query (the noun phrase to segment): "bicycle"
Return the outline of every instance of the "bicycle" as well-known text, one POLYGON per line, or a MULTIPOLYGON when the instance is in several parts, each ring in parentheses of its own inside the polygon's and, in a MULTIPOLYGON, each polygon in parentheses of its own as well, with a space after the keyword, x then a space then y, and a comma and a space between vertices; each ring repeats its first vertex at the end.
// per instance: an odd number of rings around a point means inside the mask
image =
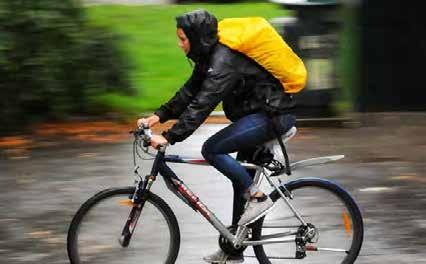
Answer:
MULTIPOLYGON (((281 177, 285 171, 292 170, 307 166, 318 165, 341 159, 343 155, 329 156, 303 160, 285 165, 278 161, 264 147, 254 163, 241 162, 244 167, 256 170, 254 181, 259 186, 265 178, 273 190, 269 195, 276 204, 273 210, 252 224, 245 226, 225 226, 173 171, 166 163, 182 163, 196 165, 210 165, 204 160, 165 154, 167 146, 161 146, 155 155, 149 152, 151 130, 147 127, 141 127, 132 132, 135 138, 133 145, 133 160, 135 167, 135 186, 106 189, 94 195, 81 206, 73 218, 68 231, 67 250, 71 264, 100 263, 175 263, 180 247, 180 229, 175 215, 167 203, 150 190, 158 175, 162 176, 168 189, 189 206, 200 213, 220 234, 218 242, 221 249, 229 254, 241 253, 251 245, 259 263, 282 263, 291 259, 297 259, 301 263, 354 263, 360 251, 363 240, 363 220, 360 210, 355 201, 347 191, 339 185, 329 180, 318 178, 303 178, 283 183, 281 177), (144 177, 139 174, 139 166, 136 161, 137 156, 143 159, 139 150, 151 155, 154 159, 150 174, 144 177), (141 222, 136 232, 137 220, 141 222), (102 234, 90 234, 90 232, 102 232, 102 234), (108 226, 102 230, 98 226, 108 226), (290 210, 283 210, 286 205, 290 210)), ((283 137, 284 144, 296 134, 296 127, 292 127, 283 137)))

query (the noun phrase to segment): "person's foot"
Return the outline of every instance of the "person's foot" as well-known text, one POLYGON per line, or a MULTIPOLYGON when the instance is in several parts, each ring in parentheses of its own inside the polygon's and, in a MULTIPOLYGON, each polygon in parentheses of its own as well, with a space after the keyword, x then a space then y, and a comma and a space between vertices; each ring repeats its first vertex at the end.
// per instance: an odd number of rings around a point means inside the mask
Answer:
POLYGON ((231 264, 242 263, 244 262, 244 258, 242 253, 240 254, 235 256, 229 255, 228 256, 225 263, 227 264, 231 264))
POLYGON ((244 258, 242 254, 235 256, 228 255, 225 253, 220 249, 214 253, 205 257, 202 259, 208 263, 217 264, 227 264, 240 263, 244 262, 244 258))
POLYGON ((272 209, 274 204, 270 197, 264 194, 260 197, 251 197, 249 203, 248 207, 242 215, 238 223, 238 225, 247 225, 254 222, 266 214, 272 209))

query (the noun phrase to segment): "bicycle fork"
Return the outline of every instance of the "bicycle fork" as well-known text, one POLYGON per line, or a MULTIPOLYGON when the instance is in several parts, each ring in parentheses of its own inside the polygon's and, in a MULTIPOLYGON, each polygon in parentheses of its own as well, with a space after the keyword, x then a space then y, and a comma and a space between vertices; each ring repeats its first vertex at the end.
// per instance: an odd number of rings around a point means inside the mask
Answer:
POLYGON ((136 185, 136 189, 132 197, 128 197, 132 199, 131 200, 132 209, 131 210, 128 218, 123 229, 120 237, 119 242, 122 247, 128 247, 129 244, 140 216, 142 212, 142 210, 147 198, 147 194, 156 178, 155 176, 146 176, 144 181, 138 181, 136 185))

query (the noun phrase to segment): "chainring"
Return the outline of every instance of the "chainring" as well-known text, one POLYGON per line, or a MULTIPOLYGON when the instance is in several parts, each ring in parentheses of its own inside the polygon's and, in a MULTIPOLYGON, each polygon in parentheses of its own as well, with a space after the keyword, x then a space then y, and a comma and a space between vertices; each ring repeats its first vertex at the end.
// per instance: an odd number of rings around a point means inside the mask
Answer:
MULTIPOLYGON (((220 235, 218 241, 220 247, 226 254, 231 255, 238 255, 242 253, 247 247, 248 246, 243 246, 237 247, 239 248, 234 247, 233 243, 229 241, 222 235, 220 235)), ((237 228, 237 226, 229 226, 227 229, 233 234, 235 235, 237 228)))

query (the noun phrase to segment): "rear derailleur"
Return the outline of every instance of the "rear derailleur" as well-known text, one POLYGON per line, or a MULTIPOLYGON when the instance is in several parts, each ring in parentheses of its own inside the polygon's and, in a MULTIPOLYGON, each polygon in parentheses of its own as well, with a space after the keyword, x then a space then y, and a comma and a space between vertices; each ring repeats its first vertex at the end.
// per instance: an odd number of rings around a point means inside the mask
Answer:
POLYGON ((309 243, 316 243, 318 240, 319 235, 317 230, 313 224, 307 223, 309 224, 300 226, 296 235, 296 240, 295 238, 296 246, 296 254, 295 258, 298 259, 304 259, 306 256, 306 244, 309 243))

